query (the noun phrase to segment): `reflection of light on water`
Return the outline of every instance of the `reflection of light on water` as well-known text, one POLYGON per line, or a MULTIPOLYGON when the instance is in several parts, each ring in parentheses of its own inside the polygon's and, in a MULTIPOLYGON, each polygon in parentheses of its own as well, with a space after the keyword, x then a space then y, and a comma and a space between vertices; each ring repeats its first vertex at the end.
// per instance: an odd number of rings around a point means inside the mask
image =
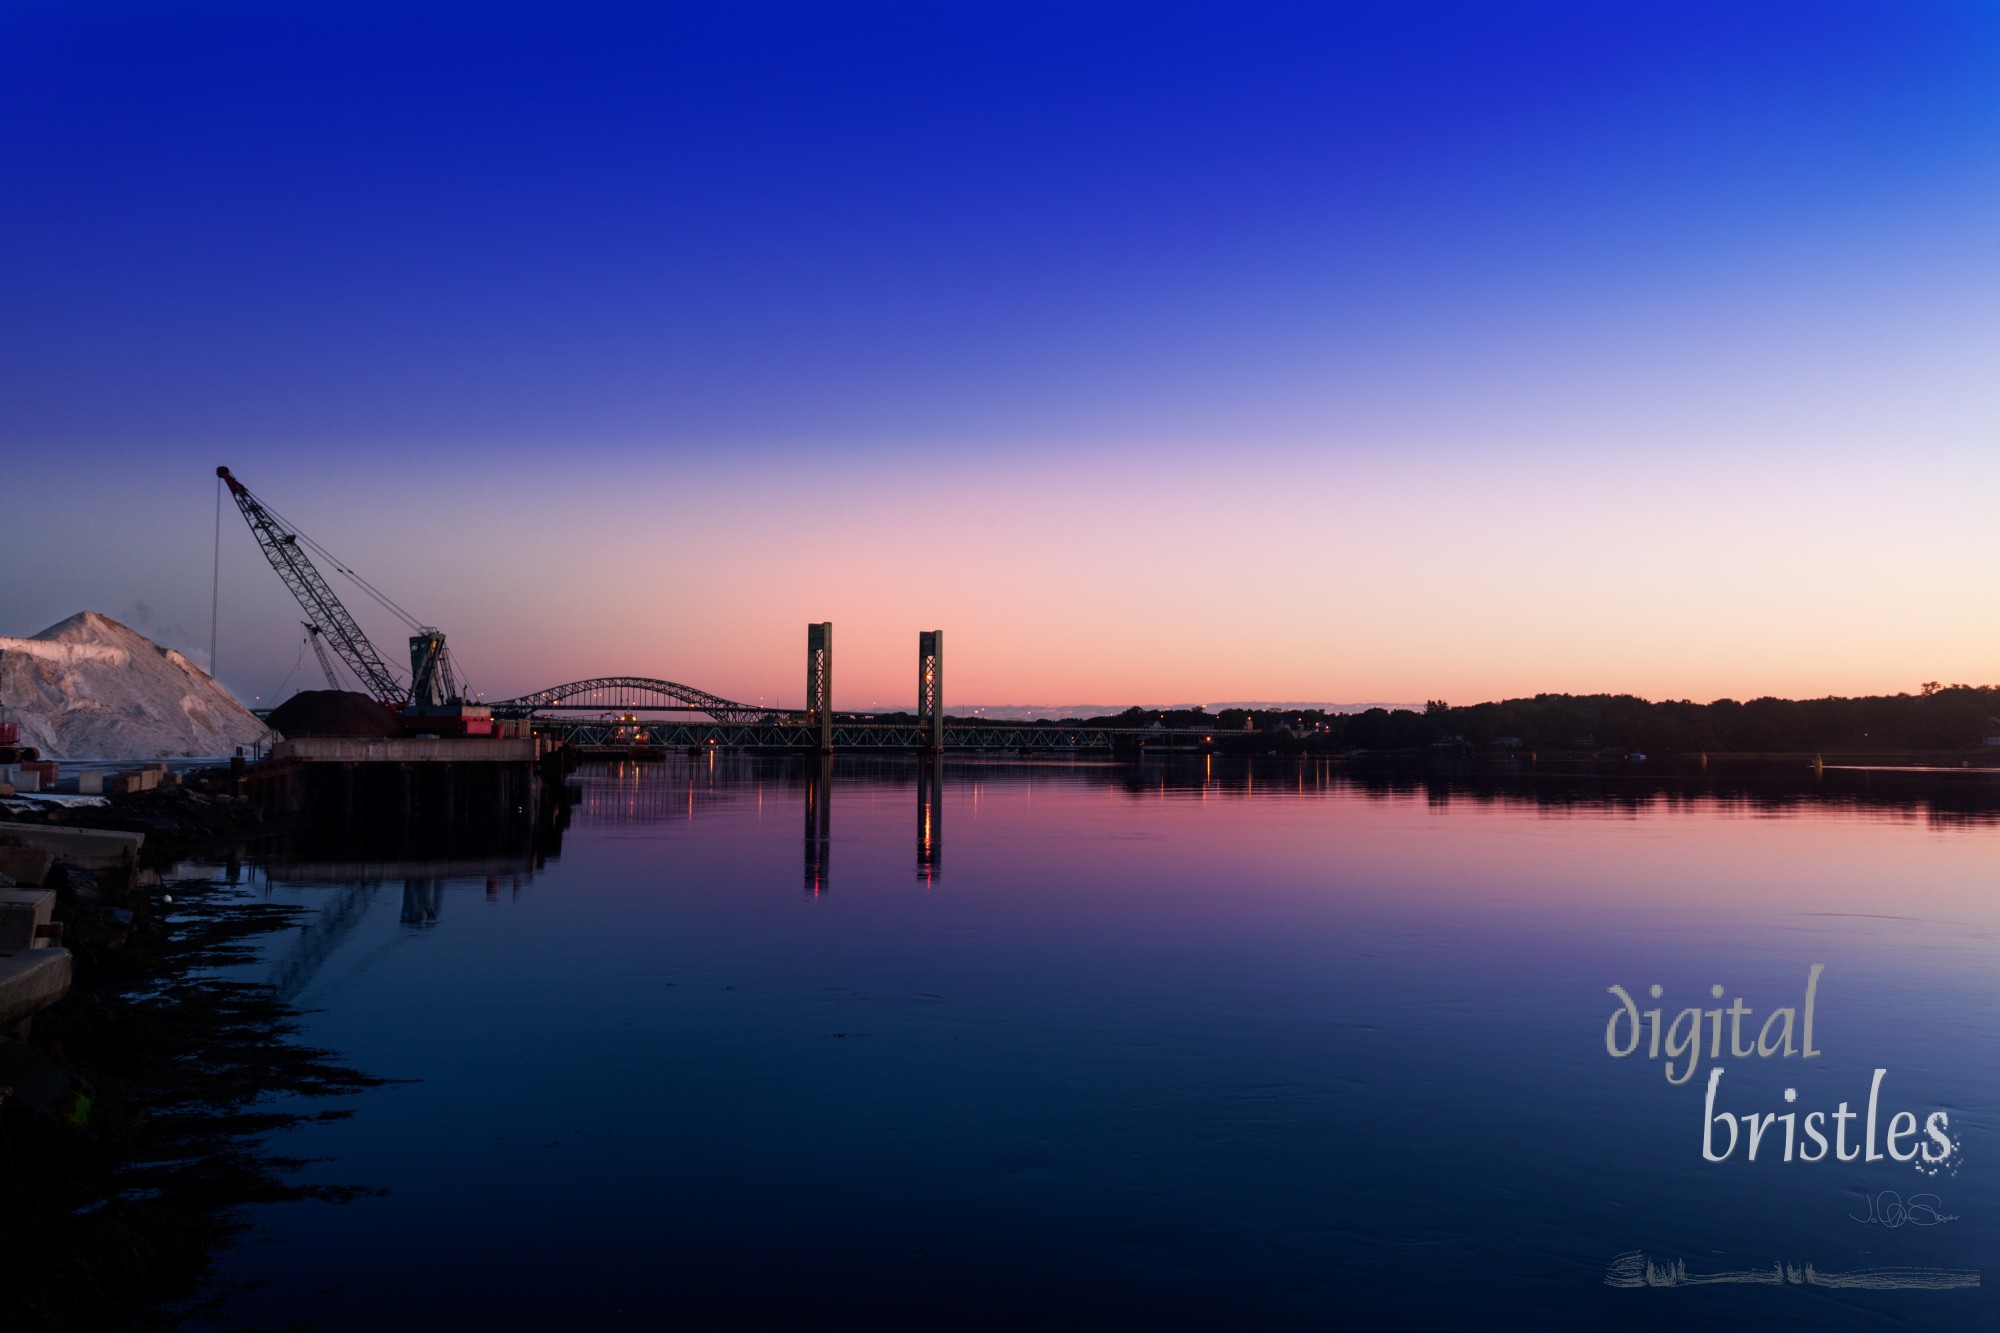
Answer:
MULTIPOLYGON (((1902 1172, 1803 1168, 1689 1177, 1697 1106, 1603 1056, 1601 995, 1620 976, 1683 994, 1791 994, 1807 961, 1830 961, 1813 1066, 1731 1070, 1752 1109, 1794 1086, 1815 1103, 1843 1096, 1859 1061, 1891 1060, 1923 1104, 1989 1105, 1995 1080, 1976 1019, 1993 1004, 1991 872, 2000 824, 1931 818, 1926 796, 1875 805, 1746 788, 1357 776, 1335 763, 1261 763, 1247 776, 1226 756, 1087 765, 952 757, 927 776, 916 759, 765 760, 728 753, 584 768, 569 858, 538 879, 521 910, 471 912, 456 880, 437 896, 434 925, 401 927, 397 894, 385 891, 313 987, 340 1048, 362 1067, 422 1082, 362 1100, 344 1126, 303 1131, 299 1151, 366 1163, 389 1231, 414 1235, 441 1221, 500 1239, 613 1256, 589 1276, 608 1302, 648 1296, 621 1249, 634 1234, 695 1251, 719 1234, 807 1240, 838 1196, 884 1241, 1063 1263, 1104 1235, 1144 1236, 1106 1281, 1171 1283, 1218 1308, 1272 1290, 1271 1326, 1396 1323, 1342 1303, 1391 1291, 1407 1327, 1473 1327, 1492 1308, 1542 1308, 1551 1327, 1597 1327, 1606 1297, 1603 1263, 1641 1221, 1663 1278, 1724 1277, 1784 1257, 1783 1278, 1663 1299, 1797 1299, 1867 1270, 1866 1246, 1888 1234, 1848 1220, 1862 1188, 1902 1172), (478 1216, 436 1181, 497 1183, 478 1216), (931 878, 950 815, 954 879, 931 878), (657 1201, 692 1185, 703 1206, 663 1210, 657 1201), (838 886, 826 867, 836 821, 844 860, 838 886), (1455 1145, 1451 1153, 1397 1153, 1397 1142, 1455 1145), (1361 1218, 1366 1242, 1328 1243, 1361 1218), (1436 1280, 1443 1254, 1462 1295, 1436 1280)), ((576 1278, 531 1266, 496 1294, 488 1246, 453 1242, 423 1255, 433 1293, 491 1322, 569 1308, 576 1278)), ((328 1294, 328 1322, 346 1326, 400 1276, 366 1262, 380 1231, 275 1216, 346 1284, 328 1294)), ((1969 1174, 1935 1188, 1961 1220, 1927 1233, 1920 1262, 1970 1267, 1995 1236, 1969 1174)), ((676 1275, 708 1309, 741 1300, 741 1269, 676 1275)), ((232 1276, 266 1277, 262 1246, 232 1276)))

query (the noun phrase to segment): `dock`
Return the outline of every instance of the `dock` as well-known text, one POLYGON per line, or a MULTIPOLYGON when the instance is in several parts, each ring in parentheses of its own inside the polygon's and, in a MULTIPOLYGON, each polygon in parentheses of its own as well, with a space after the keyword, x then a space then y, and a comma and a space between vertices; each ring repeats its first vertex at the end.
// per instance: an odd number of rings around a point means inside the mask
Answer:
POLYGON ((278 741, 268 758, 246 769, 244 793, 265 812, 292 816, 309 811, 343 819, 364 813, 401 820, 462 817, 532 806, 537 767, 554 743, 537 737, 418 737, 386 738, 303 738, 278 741))

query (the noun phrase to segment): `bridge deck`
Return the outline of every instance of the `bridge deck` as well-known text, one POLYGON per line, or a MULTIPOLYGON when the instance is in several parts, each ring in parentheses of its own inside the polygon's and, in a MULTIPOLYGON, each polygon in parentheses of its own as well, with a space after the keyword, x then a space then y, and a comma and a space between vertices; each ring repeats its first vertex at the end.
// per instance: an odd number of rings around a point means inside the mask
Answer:
MULTIPOLYGON (((754 722, 720 722, 705 720, 669 720, 581 719, 538 716, 531 720, 534 731, 586 750, 664 749, 706 746, 814 751, 820 742, 818 728, 803 720, 770 720, 754 722)), ((943 748, 961 750, 1034 750, 1199 749, 1212 741, 1212 732, 1162 729, 987 723, 945 720, 943 748)), ((834 750, 919 750, 927 748, 924 730, 918 724, 836 719, 832 728, 834 750)))

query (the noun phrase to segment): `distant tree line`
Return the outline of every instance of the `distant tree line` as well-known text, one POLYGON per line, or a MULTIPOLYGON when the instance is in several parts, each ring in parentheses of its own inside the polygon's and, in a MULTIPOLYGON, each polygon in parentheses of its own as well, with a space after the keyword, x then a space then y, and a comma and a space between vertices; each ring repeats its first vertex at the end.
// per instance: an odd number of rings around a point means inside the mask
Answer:
POLYGON ((1695 752, 1791 752, 1938 751, 1982 747, 1989 736, 2000 735, 2000 686, 1943 685, 1932 681, 1915 694, 1800 700, 1777 699, 1651 702, 1634 696, 1546 694, 1461 707, 1433 700, 1423 710, 1373 708, 1352 714, 1303 709, 1148 710, 1137 708, 1089 721, 1102 725, 1201 729, 1213 735, 1216 747, 1331 752, 1433 748, 1481 750, 1695 752))

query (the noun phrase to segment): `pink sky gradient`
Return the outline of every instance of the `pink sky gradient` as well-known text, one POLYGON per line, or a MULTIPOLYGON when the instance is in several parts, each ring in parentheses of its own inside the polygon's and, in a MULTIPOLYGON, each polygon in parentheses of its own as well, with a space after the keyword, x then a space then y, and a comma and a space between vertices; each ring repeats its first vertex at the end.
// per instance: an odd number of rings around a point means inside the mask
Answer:
MULTIPOLYGON (((2000 681, 2000 249, 1999 12, 1988 6, 1357 6, 1180 15, 1097 7, 775 12, 660 5, 463 22, 450 6, 383 17, 373 6, 157 7, 98 18, 87 4, 0 11, 0 173, 22 203, 0 217, 0 633, 24 634, 93 608, 205 660, 218 463, 449 637, 472 686, 495 698, 596 674, 658 675, 741 700, 801 703, 804 624, 835 622, 837 707, 909 706, 918 630, 946 631, 946 705, 1478 700, 1556 690, 1686 698, 1849 695, 2000 681)), ((219 675, 251 702, 318 680, 290 601, 234 515, 225 516, 219 675)), ((388 657, 403 657, 396 622, 355 604, 388 657)))
MULTIPOLYGON (((1015 464, 947 464, 925 477, 918 457, 858 456, 803 468, 783 458, 716 458, 693 468, 618 450, 507 458, 504 468, 460 472, 436 460, 384 471, 340 467, 328 457, 242 447, 227 452, 176 447, 125 460, 86 451, 38 458, 18 476, 42 535, 17 562, 6 631, 27 634, 79 608, 99 609, 200 657, 207 652, 214 462, 226 461, 266 500, 418 614, 446 629, 471 684, 495 698, 593 674, 654 674, 743 700, 799 704, 805 623, 836 623, 836 703, 851 710, 910 705, 917 630, 946 630, 948 704, 1483 699, 1550 691, 1610 691, 1698 699, 1913 691, 1921 682, 2000 679, 1988 516, 1999 470, 1991 456, 1961 455, 1950 481, 1855 450, 1733 457, 1726 451, 1606 459, 1465 454, 1412 446, 1360 461, 1314 460, 1285 451, 1021 452, 1015 464)), ((298 614, 232 508, 223 511, 221 677, 246 698, 273 693, 299 656, 298 614)), ((396 623, 355 594, 352 606, 385 649, 401 648, 396 623)), ((309 656, 288 688, 319 683, 309 656)))

